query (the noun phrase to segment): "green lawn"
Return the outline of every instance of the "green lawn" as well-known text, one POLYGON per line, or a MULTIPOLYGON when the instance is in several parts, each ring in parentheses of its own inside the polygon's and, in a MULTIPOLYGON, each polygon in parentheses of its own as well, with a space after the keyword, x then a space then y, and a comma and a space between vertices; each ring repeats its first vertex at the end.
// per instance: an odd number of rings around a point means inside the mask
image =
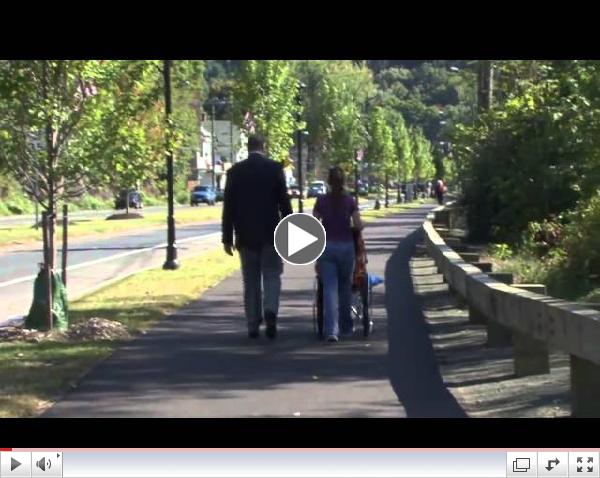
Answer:
POLYGON ((383 205, 383 201, 381 201, 381 208, 378 210, 373 210, 373 209, 361 212, 361 216, 365 222, 371 222, 378 218, 386 217, 386 216, 400 212, 404 210, 415 208, 419 207, 424 204, 432 204, 434 201, 431 199, 420 199, 410 203, 398 204, 394 204, 386 208, 383 205))
MULTIPOLYGON (((238 256, 229 257, 219 248, 184 261, 181 268, 175 271, 150 270, 121 281, 71 304, 71 323, 82 321, 95 317, 119 321, 127 325, 133 333, 142 331, 170 313, 201 296, 203 292, 217 284, 240 266, 238 256)), ((120 343, 107 341, 70 343, 55 341, 47 341, 38 344, 19 342, 0 342, 0 417, 23 417, 34 416, 75 385, 92 366, 109 356, 120 343)))
MULTIPOLYGON (((89 236, 118 234, 133 230, 140 230, 166 226, 166 212, 154 213, 144 214, 144 218, 140 219, 120 220, 95 219, 91 220, 74 220, 69 227, 69 239, 89 236)), ((180 225, 213 221, 218 221, 221 217, 222 207, 220 203, 214 206, 200 206, 195 208, 180 210, 175 212, 176 223, 180 225)), ((5 246, 33 242, 42 240, 42 229, 36 230, 30 226, 0 227, 0 247, 5 246)), ((59 220, 57 231, 58 238, 62 237, 62 228, 59 220)))

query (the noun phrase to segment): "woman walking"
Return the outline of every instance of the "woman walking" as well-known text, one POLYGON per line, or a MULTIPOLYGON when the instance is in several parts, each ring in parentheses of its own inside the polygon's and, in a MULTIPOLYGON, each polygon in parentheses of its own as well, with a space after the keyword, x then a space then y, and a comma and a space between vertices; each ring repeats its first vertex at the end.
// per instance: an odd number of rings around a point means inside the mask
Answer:
POLYGON ((362 231, 363 227, 358 207, 353 197, 346 193, 344 189, 344 174, 341 168, 334 167, 329 170, 328 181, 330 188, 327 194, 318 196, 313 211, 313 215, 321 220, 326 231, 327 241, 326 248, 317 263, 319 276, 323 286, 324 334, 328 342, 338 342, 340 333, 345 335, 353 333, 353 325, 351 314, 352 279, 355 257, 355 248, 352 227, 362 231))

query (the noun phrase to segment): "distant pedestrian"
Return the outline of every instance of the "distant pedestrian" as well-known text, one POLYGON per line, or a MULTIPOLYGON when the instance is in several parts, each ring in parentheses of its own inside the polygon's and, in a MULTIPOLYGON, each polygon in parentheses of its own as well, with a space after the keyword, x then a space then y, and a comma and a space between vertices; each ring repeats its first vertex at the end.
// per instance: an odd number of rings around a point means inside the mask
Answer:
POLYGON ((244 304, 249 338, 258 338, 260 325, 264 319, 266 323, 266 336, 272 339, 277 335, 277 320, 283 263, 276 251, 273 242, 274 231, 280 220, 293 212, 287 190, 284 172, 282 164, 269 159, 264 152, 265 139, 258 135, 251 135, 248 140, 249 157, 229 168, 224 194, 224 203, 222 217, 222 240, 226 254, 233 255, 234 244, 233 235, 235 230, 235 245, 240 255, 244 288, 244 304))
POLYGON ((435 189, 435 193, 439 204, 443 206, 444 196, 447 190, 447 188, 444 183, 442 179, 438 179, 436 183, 435 189))

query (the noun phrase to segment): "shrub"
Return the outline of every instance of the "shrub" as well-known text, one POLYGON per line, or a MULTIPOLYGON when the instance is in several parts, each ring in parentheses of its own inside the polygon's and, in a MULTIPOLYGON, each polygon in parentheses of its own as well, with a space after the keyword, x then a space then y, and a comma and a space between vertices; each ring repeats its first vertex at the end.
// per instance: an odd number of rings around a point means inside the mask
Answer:
POLYGON ((540 222, 530 222, 524 235, 523 240, 523 244, 524 248, 539 258, 543 257, 560 247, 564 232, 564 226, 554 219, 545 219, 540 222))
POLYGON ((581 271, 589 279, 594 283, 600 282, 600 249, 598 245, 600 242, 600 194, 597 194, 589 201, 581 205, 574 211, 568 215, 569 222, 565 229, 563 245, 566 252, 568 267, 574 270, 581 271))
POLYGON ((490 254, 495 257, 501 260, 505 260, 508 259, 514 255, 514 252, 508 244, 502 243, 497 244, 490 244, 490 254))

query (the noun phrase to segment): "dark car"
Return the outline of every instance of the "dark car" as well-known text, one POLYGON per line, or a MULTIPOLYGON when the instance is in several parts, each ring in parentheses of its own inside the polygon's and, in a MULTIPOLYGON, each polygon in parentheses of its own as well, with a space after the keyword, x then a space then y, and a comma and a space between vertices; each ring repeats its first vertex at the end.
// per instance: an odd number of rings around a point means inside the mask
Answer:
POLYGON ((143 203, 142 196, 140 192, 136 190, 122 190, 116 198, 115 201, 115 209, 126 209, 127 207, 137 209, 143 208, 143 203))
POLYGON ((216 200, 217 202, 222 201, 220 202, 224 201, 224 189, 217 189, 216 194, 216 200))
POLYGON ((196 186, 191 193, 190 200, 191 206, 196 206, 201 203, 205 203, 209 205, 213 205, 216 203, 217 197, 216 191, 210 186, 196 186))

